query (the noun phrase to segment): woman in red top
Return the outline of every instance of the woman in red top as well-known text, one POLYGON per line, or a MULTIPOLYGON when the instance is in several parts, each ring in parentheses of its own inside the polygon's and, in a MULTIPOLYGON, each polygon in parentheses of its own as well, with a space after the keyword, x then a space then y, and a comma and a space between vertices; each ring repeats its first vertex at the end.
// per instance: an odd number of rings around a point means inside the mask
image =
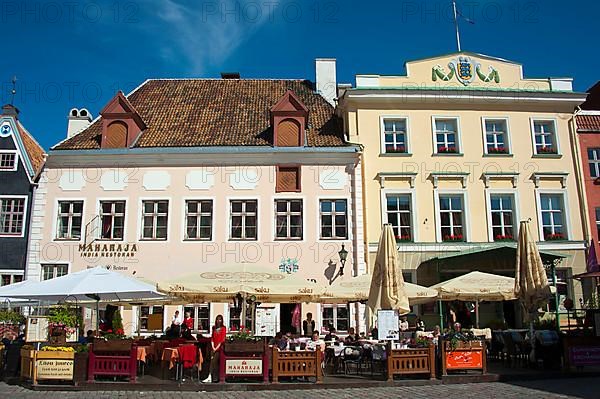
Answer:
POLYGON ((226 328, 223 324, 223 315, 218 315, 215 320, 215 324, 212 328, 211 343, 212 354, 211 359, 209 375, 203 382, 208 383, 213 381, 218 382, 219 380, 219 374, 220 352, 221 347, 225 340, 226 336, 226 328))

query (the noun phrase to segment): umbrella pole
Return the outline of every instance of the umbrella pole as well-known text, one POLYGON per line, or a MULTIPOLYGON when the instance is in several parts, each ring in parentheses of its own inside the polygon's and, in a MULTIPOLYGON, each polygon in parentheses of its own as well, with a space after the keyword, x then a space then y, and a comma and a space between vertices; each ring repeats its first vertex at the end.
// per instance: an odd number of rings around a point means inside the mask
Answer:
POLYGON ((97 299, 96 304, 96 333, 99 337, 99 302, 97 299))
POLYGON ((476 300, 475 304, 476 322, 476 326, 479 330, 479 300, 476 300))
POLYGON ((443 303, 441 299, 438 302, 439 313, 440 321, 440 330, 443 331, 444 329, 443 310, 442 305, 443 307, 443 303))

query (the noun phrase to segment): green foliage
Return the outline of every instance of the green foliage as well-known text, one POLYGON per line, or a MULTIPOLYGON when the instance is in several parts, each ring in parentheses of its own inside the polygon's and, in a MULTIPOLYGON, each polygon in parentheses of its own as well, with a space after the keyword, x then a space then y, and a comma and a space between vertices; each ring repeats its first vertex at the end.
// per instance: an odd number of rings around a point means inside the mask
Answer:
POLYGON ((10 324, 21 324, 25 323, 26 318, 21 314, 15 311, 9 310, 0 310, 0 322, 2 322, 10 324))
POLYGON ((113 331, 122 331, 123 329, 123 325, 122 318, 121 314, 119 310, 116 310, 113 317, 112 323, 112 327, 113 331))
POLYGON ((582 306, 586 309, 599 309, 600 307, 600 299, 596 293, 593 293, 589 298, 584 301, 584 306, 582 306))
POLYGON ((534 329, 537 330, 556 330, 556 319, 554 314, 550 313, 546 313, 543 317, 536 319, 533 323, 534 329))
POLYGON ((454 350, 458 345, 459 342, 479 341, 479 338, 473 334, 472 330, 466 329, 462 329, 461 331, 457 331, 453 329, 448 329, 444 331, 443 340, 450 343, 450 347, 454 350))
POLYGON ((50 313, 49 322, 55 325, 63 326, 68 327, 76 327, 82 323, 79 323, 79 318, 75 309, 71 309, 65 305, 59 305, 50 309, 50 313))
POLYGON ((234 332, 229 336, 227 337, 227 341, 230 342, 241 342, 239 341, 246 342, 256 342, 261 340, 261 338, 259 337, 254 336, 254 334, 248 329, 241 326, 239 331, 234 332))

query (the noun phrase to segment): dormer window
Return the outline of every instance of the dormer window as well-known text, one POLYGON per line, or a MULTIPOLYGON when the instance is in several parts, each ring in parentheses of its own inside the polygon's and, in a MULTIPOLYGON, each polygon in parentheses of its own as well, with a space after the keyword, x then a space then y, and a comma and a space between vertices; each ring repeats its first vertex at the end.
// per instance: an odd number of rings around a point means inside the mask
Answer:
POLYGON ((288 147, 297 147, 304 146, 305 140, 305 133, 308 115, 308 109, 292 91, 288 90, 284 95, 271 109, 271 125, 273 128, 273 143, 275 146, 288 147))
POLYGON ((119 91, 115 97, 108 103, 100 113, 102 118, 102 131, 101 148, 128 148, 134 143, 142 131, 147 127, 138 113, 122 92, 119 91))

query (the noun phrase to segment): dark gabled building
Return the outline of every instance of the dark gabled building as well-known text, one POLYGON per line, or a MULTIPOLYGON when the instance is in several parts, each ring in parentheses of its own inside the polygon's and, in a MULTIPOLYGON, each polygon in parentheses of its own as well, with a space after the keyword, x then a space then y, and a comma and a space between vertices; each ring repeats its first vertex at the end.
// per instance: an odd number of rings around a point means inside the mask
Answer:
POLYGON ((30 215, 33 208, 33 195, 36 179, 44 164, 45 154, 43 149, 21 123, 18 118, 19 110, 11 105, 3 105, 0 117, 0 278, 0 285, 5 285, 21 281, 24 277, 27 258, 27 253, 31 219, 30 215))

